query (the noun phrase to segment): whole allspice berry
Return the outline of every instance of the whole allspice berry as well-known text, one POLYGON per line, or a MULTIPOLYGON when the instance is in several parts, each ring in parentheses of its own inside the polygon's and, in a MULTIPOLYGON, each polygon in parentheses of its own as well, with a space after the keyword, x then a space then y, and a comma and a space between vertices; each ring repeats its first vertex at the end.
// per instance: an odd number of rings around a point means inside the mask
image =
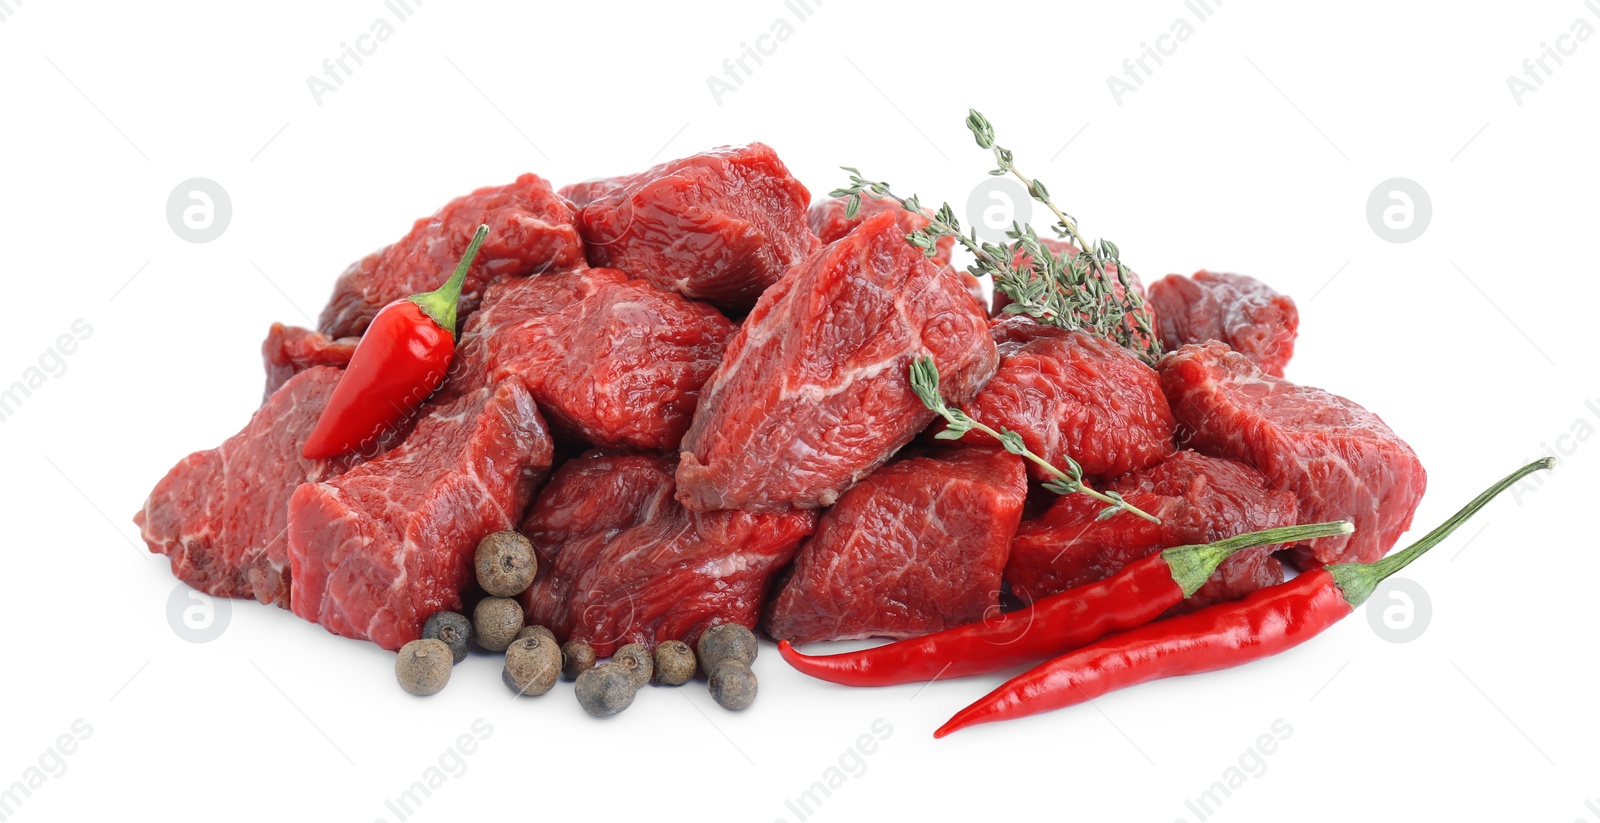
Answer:
POLYGON ((575 689, 578 700, 586 712, 595 717, 609 717, 621 712, 630 706, 637 691, 628 672, 620 667, 608 664, 586 670, 578 676, 575 689))
POLYGON ((527 625, 518 631, 515 639, 520 640, 530 636, 537 635, 547 638, 551 644, 560 647, 552 630, 542 625, 527 625))
POLYGON ((422 637, 426 639, 437 639, 442 641, 452 650, 455 663, 459 664, 467 657, 473 634, 472 623, 464 616, 456 612, 442 611, 430 616, 425 622, 422 637))
POLYGON ((642 645, 635 643, 630 643, 619 648, 614 654, 611 660, 611 664, 620 667, 628 673, 635 688, 640 688, 649 682, 653 673, 653 662, 650 654, 642 645))
POLYGON ((696 650, 701 668, 709 675, 718 663, 726 659, 738 660, 749 667, 757 657, 758 643, 750 629, 738 624, 725 623, 711 627, 702 634, 698 641, 696 650))
POLYGON ((756 677, 748 665, 736 659, 726 659, 715 665, 709 675, 709 686, 712 697, 720 706, 731 711, 738 711, 749 707, 754 701, 757 691, 757 682, 756 677))
POLYGON ((507 649, 502 676, 507 687, 519 694, 534 696, 543 695, 552 689, 559 678, 561 666, 560 652, 553 640, 537 634, 514 641, 507 649))
POLYGON ((689 646, 681 640, 668 640, 657 645, 654 651, 654 675, 656 683, 668 686, 680 686, 694 677, 697 666, 696 656, 689 646))
POLYGON ((440 692, 449 681, 453 664, 453 652, 443 641, 436 639, 419 639, 405 644, 399 652, 396 662, 396 677, 401 687, 408 693, 419 696, 428 696, 440 692))
POLYGON ((537 561, 531 543, 522 534, 508 530, 491 534, 482 539, 477 547, 475 555, 475 569, 479 584, 489 595, 497 597, 514 597, 529 588, 537 574, 537 561))
POLYGON ((478 644, 489 651, 504 652, 512 642, 523 626, 524 613, 521 606, 516 600, 506 597, 488 597, 479 602, 474 611, 474 634, 478 644))
POLYGON ((582 673, 595 667, 597 657, 595 651, 587 642, 580 640, 570 640, 560 648, 563 660, 562 667, 562 675, 569 680, 577 680, 582 673))

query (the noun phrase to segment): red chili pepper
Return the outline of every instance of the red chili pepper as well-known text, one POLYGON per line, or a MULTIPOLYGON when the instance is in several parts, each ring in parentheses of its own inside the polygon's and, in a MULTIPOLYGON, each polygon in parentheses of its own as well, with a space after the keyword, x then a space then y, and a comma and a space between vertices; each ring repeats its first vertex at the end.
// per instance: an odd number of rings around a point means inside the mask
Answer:
POLYGON ((1264 588, 1241 600, 1213 606, 1116 635, 1024 672, 956 714, 935 732, 936 739, 976 724, 1016 718, 1086 702, 1115 690, 1158 679, 1225 669, 1272 655, 1305 642, 1348 615, 1371 595, 1377 585, 1443 540, 1499 493, 1534 471, 1551 467, 1554 461, 1550 457, 1525 466, 1485 491, 1451 518, 1405 550, 1370 564, 1337 564, 1306 573, 1280 585, 1264 588))
POLYGON ((455 348, 455 332, 459 299, 465 277, 488 232, 488 225, 479 227, 452 277, 440 289, 394 301, 383 308, 369 325, 301 452, 306 459, 325 459, 367 446, 404 418, 438 388, 446 376, 455 348))
POLYGON ((779 641, 780 654, 798 671, 820 679, 851 686, 882 686, 989 673, 1066 653, 1108 635, 1144 625, 1195 593, 1225 559, 1246 548, 1352 533, 1353 527, 1347 520, 1271 529, 1244 534, 1213 543, 1169 548, 1126 565, 1111 577, 1036 601, 1032 606, 988 620, 859 651, 820 657, 799 654, 788 641, 779 641))

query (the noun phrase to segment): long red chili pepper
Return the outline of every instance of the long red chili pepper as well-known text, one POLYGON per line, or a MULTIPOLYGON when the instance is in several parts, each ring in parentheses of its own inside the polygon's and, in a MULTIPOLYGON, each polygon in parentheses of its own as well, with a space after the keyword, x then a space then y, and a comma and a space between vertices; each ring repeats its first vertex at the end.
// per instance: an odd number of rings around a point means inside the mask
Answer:
POLYGON ((488 233, 488 225, 479 227, 452 277, 440 289, 394 301, 383 308, 368 326, 301 452, 306 459, 324 459, 369 445, 411 412, 439 387, 447 373, 454 352, 458 303, 465 277, 488 233))
POLYGON ((1305 642, 1348 615, 1371 595, 1377 585, 1443 540, 1499 493, 1534 471, 1551 468, 1554 460, 1547 458, 1523 467, 1486 490, 1450 519, 1401 552, 1368 564, 1337 564, 1306 573, 1280 585, 1264 588, 1239 601, 1216 605, 1182 616, 1137 628, 1070 653, 1019 675, 956 714, 934 733, 937 738, 977 724, 1021 717, 1086 702, 1112 691, 1158 679, 1225 669, 1272 655, 1305 642))
POLYGON ((779 641, 780 654, 798 671, 817 678, 850 686, 882 686, 989 673, 1063 654, 1113 633, 1142 626, 1190 596, 1206 582, 1219 565, 1236 552, 1258 546, 1301 541, 1353 532, 1348 520, 1325 523, 1284 527, 1243 534, 1213 543, 1170 548, 1128 564, 1111 577, 1038 600, 1030 607, 987 620, 859 651, 826 656, 804 656, 787 641, 779 641))

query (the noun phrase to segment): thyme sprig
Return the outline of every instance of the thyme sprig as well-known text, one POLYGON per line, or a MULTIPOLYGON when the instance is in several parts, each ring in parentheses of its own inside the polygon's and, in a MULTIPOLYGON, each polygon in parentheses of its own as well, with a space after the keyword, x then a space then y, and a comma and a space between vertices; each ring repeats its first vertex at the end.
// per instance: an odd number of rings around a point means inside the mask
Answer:
POLYGON ((980 148, 991 149, 996 161, 996 169, 989 171, 992 176, 1012 175, 1026 186, 1030 196, 1048 208, 1058 221, 1051 228, 1059 237, 1071 241, 1080 251, 1069 264, 1070 280, 1062 285, 1070 289, 1080 281, 1092 304, 1102 309, 1103 317, 1099 323, 1091 320, 1094 330, 1133 350, 1152 363, 1161 355, 1159 338, 1154 334, 1150 313, 1145 307, 1143 299, 1132 286, 1118 246, 1103 238, 1090 245, 1079 233, 1077 222, 1053 202, 1044 183, 1023 173, 1015 164, 1013 153, 997 144, 992 124, 976 109, 970 109, 966 124, 980 148), (1121 288, 1122 296, 1119 300, 1110 288, 1112 276, 1121 288))
POLYGON ((1006 450, 1040 466, 1053 476, 1044 486, 1058 495, 1081 493, 1108 505, 1098 513, 1097 519, 1104 520, 1123 510, 1158 524, 1161 520, 1131 504, 1115 491, 1098 491, 1083 482, 1081 466, 1068 455, 1066 470, 1062 470, 1027 448, 1020 434, 1007 429, 996 430, 976 420, 958 408, 950 408, 939 392, 940 377, 934 358, 924 355, 914 360, 910 367, 910 381, 914 391, 925 406, 943 418, 948 426, 934 437, 939 439, 959 440, 969 431, 976 430, 999 441, 1006 450))
POLYGON ((931 258, 941 237, 952 237, 975 257, 968 271, 977 276, 990 276, 996 290, 1012 299, 1005 312, 1024 314, 1043 324, 1092 331, 1129 348, 1150 364, 1162 354, 1144 299, 1133 289, 1118 246, 1105 238, 1089 244, 1081 235, 1076 221, 1055 205, 1042 181, 1027 176, 1015 165, 1013 152, 996 144, 992 124, 975 110, 970 110, 966 122, 980 148, 993 151, 997 167, 988 173, 995 176, 1012 175, 1024 183, 1031 197, 1048 207, 1055 217, 1054 232, 1080 249, 1075 255, 1057 255, 1042 244, 1031 225, 1014 223, 1006 233, 1010 246, 980 240, 974 228, 964 234, 952 208, 945 202, 936 210, 926 209, 916 195, 900 197, 887 182, 866 179, 857 168, 843 167, 850 175, 850 185, 832 192, 832 196, 848 198, 846 217, 854 218, 863 196, 890 200, 930 221, 927 228, 906 235, 909 243, 931 258), (1113 286, 1121 286, 1120 297, 1113 286))

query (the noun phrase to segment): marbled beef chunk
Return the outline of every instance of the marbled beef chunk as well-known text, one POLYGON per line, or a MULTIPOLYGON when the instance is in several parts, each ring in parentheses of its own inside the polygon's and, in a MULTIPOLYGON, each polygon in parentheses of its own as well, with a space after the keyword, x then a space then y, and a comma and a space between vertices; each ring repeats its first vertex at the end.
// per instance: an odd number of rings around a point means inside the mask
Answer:
POLYGON ((331 366, 342 369, 347 366, 360 338, 349 337, 334 339, 314 330, 274 323, 262 345, 262 352, 266 375, 264 402, 294 375, 314 366, 331 366))
MULTIPOLYGON (((1119 478, 1106 488, 1122 494, 1129 503, 1160 518, 1159 525, 1125 512, 1100 520, 1105 504, 1080 494, 1061 496, 1042 517, 1022 523, 1013 544, 1005 576, 1014 594, 1027 603, 1115 575, 1124 565, 1174 546, 1207 543, 1248 532, 1296 524, 1298 507, 1294 495, 1269 488, 1265 476, 1245 464, 1185 450, 1159 464, 1119 478)), ((1282 565, 1271 555, 1282 546, 1269 545, 1239 552, 1227 560, 1183 606, 1193 608, 1240 597, 1283 580, 1282 565)))
POLYGON ((746 146, 720 148, 656 166, 640 174, 583 184, 562 190, 587 201, 577 219, 591 265, 620 269, 657 286, 738 311, 749 309, 761 293, 820 244, 805 222, 809 193, 790 173, 771 148, 757 142, 746 146))
POLYGON ((1247 276, 1201 270, 1191 277, 1171 275, 1150 284, 1149 301, 1157 310, 1157 330, 1166 349, 1170 351, 1187 344, 1219 340, 1250 359, 1269 374, 1281 377, 1293 353, 1299 320, 1297 307, 1292 299, 1247 276))
POLYGON ((576 207, 581 208, 601 196, 621 187, 633 179, 635 175, 629 175, 612 178, 602 178, 569 184, 560 188, 558 194, 567 199, 576 207))
POLYGON ((500 280, 583 265, 583 247, 574 224, 575 214, 570 202, 554 193, 545 179, 526 173, 509 185, 480 189, 450 202, 434 216, 420 219, 403 239, 352 264, 338 279, 332 297, 319 318, 319 330, 330 337, 360 336, 380 309, 392 301, 441 287, 455 270, 479 225, 489 225, 489 234, 468 273, 460 299, 459 316, 465 320, 477 307, 488 285, 500 280))
POLYGON ((844 494, 822 517, 815 535, 802 547, 789 578, 769 606, 764 626, 772 637, 797 643, 872 637, 901 638, 917 636, 980 620, 987 610, 998 608, 1001 576, 1028 489, 1022 459, 997 448, 966 448, 934 457, 915 457, 886 465, 844 494))
POLYGON ((609 269, 587 269, 495 283, 462 337, 448 393, 511 377, 521 380, 557 430, 585 443, 612 448, 675 449, 690 424, 703 385, 719 364, 735 327, 715 309, 609 269))
MULTIPOLYGON (((823 244, 832 243, 842 238, 867 219, 877 214, 887 212, 892 213, 903 234, 924 230, 931 223, 926 217, 910 212, 894 201, 887 199, 876 199, 864 194, 854 217, 846 217, 849 198, 841 197, 825 199, 811 206, 807 214, 808 225, 823 244)), ((935 245, 935 254, 929 259, 940 267, 950 266, 955 237, 945 236, 938 239, 935 245)))
MULTIPOLYGON (((993 380, 964 408, 973 418, 997 430, 1008 429, 1019 433, 1030 450, 1065 471, 1069 457, 1077 461, 1086 476, 1114 476, 1156 464, 1173 452, 1173 419, 1156 373, 1129 350, 1095 334, 1041 325, 1025 317, 1013 317, 997 323, 992 330, 1003 358, 993 380)), ((1043 481, 1053 477, 1040 466, 1029 465, 1034 478, 1043 481)))
POLYGON ((289 559, 292 572, 291 608, 297 615, 320 624, 335 634, 371 641, 389 650, 419 637, 425 619, 435 611, 460 609, 462 591, 473 581, 472 556, 478 542, 488 534, 514 527, 537 483, 552 462, 552 444, 531 396, 518 381, 508 380, 442 404, 432 403, 402 445, 333 479, 299 486, 290 500, 288 520, 289 559))
POLYGON ((915 358, 930 353, 942 372, 941 388, 948 403, 965 404, 993 374, 998 357, 984 314, 956 277, 932 264, 906 242, 893 215, 882 212, 795 268, 765 294, 729 344, 719 368, 704 387, 692 426, 683 441, 677 477, 679 500, 696 511, 732 508, 779 510, 828 506, 845 490, 886 461, 934 419, 911 389, 907 370, 915 358))
MULTIPOLYGON (((197 452, 181 460, 155 487, 134 520, 151 552, 168 556, 174 575, 198 590, 217 597, 250 598, 288 608, 291 592, 286 531, 289 498, 300 484, 328 479, 361 462, 366 455, 349 454, 328 460, 308 460, 299 453, 343 373, 338 368, 314 366, 292 376, 258 409, 244 429, 214 449, 197 452)), ((396 441, 392 436, 377 449, 396 441)))
POLYGON ((1200 345, 1188 345, 1164 357, 1158 365, 1163 387, 1179 424, 1180 442, 1202 453, 1245 461, 1264 473, 1272 487, 1295 494, 1302 522, 1317 522, 1348 519, 1357 527, 1353 535, 1322 538, 1291 548, 1291 556, 1302 569, 1343 562, 1370 563, 1387 553, 1409 527, 1426 485, 1426 472, 1412 449, 1377 416, 1349 400, 1315 388, 1299 386, 1261 371, 1249 358, 1216 341, 1200 345))
POLYGON ((790 562, 799 543, 814 528, 815 513, 799 510, 770 513, 735 511, 692 512, 675 501, 674 458, 657 454, 592 452, 563 464, 529 511, 520 528, 534 544, 543 571, 524 597, 528 623, 549 626, 562 640, 585 640, 603 657, 630 641, 650 646, 674 638, 693 644, 703 630, 726 621, 754 628, 770 577, 790 562))
MULTIPOLYGON (((864 196, 854 217, 846 217, 849 197, 828 198, 813 205, 807 213, 808 224, 824 245, 839 240, 871 216, 885 212, 893 213, 904 235, 925 229, 931 223, 928 219, 905 209, 895 201, 864 196)), ((984 305, 985 297, 981 281, 967 271, 954 268, 951 262, 955 238, 947 235, 939 238, 935 244, 935 253, 927 259, 957 278, 980 305, 984 305)))

